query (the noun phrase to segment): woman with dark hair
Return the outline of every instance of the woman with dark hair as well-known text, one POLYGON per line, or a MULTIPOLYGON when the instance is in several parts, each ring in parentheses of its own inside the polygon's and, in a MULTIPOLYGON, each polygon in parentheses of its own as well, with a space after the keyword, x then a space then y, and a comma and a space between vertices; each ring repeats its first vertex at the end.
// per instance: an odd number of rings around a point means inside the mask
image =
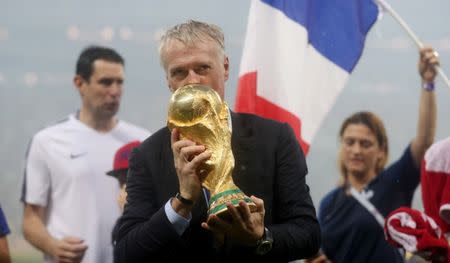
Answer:
POLYGON ((392 211, 401 206, 410 206, 413 198, 414 192, 420 181, 420 163, 427 148, 433 143, 436 123, 436 110, 434 90, 434 81, 436 73, 434 66, 438 64, 437 53, 431 48, 423 48, 420 52, 419 71, 422 81, 422 89, 420 97, 419 116, 416 136, 405 150, 401 157, 385 169, 389 153, 388 140, 384 126, 380 118, 373 113, 364 111, 353 114, 344 121, 339 132, 340 145, 339 156, 339 166, 341 174, 341 178, 339 186, 326 195, 321 202, 319 213, 319 220, 322 232, 322 254, 310 261, 314 263, 325 262, 381 262, 385 263, 394 262, 405 262, 400 252, 385 241, 382 225, 386 216, 392 211))

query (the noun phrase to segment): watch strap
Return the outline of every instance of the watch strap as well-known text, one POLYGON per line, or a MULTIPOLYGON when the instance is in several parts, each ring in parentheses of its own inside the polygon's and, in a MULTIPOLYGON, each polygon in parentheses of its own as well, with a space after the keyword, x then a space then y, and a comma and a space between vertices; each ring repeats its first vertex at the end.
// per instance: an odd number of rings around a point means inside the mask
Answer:
POLYGON ((264 233, 261 239, 258 240, 256 246, 255 253, 259 255, 264 255, 269 252, 272 248, 273 242, 273 238, 272 234, 268 228, 266 226, 264 229, 264 233))
POLYGON ((195 203, 192 200, 184 198, 185 197, 181 196, 182 195, 178 192, 175 197, 176 198, 182 203, 186 205, 192 205, 195 203))

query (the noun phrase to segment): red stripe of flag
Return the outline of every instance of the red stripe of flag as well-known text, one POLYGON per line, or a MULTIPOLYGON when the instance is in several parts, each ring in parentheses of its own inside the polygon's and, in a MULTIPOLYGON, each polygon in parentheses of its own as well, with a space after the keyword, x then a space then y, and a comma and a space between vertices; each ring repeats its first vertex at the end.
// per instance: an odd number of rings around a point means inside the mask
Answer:
POLYGON ((309 144, 302 139, 301 132, 301 120, 290 112, 277 105, 272 103, 256 94, 257 86, 257 73, 255 70, 254 72, 250 72, 243 75, 239 78, 239 82, 236 100, 235 111, 239 112, 256 114, 260 116, 278 121, 288 123, 293 129, 296 137, 305 154, 307 154, 309 149, 309 144))

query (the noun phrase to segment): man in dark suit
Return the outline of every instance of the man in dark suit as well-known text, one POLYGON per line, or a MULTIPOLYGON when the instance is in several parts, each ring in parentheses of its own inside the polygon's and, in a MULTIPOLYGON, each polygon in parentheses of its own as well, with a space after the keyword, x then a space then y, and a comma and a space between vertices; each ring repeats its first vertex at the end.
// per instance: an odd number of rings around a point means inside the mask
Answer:
MULTIPOLYGON (((202 187, 203 176, 196 173, 197 168, 212 155, 204 146, 185 139, 181 139, 176 128, 171 133, 167 127, 161 129, 145 141, 132 153, 127 184, 128 197, 123 216, 119 219, 114 230, 115 262, 178 262, 183 261, 204 262, 228 262, 232 260, 252 262, 283 262, 311 256, 316 253, 320 245, 320 231, 315 212, 305 180, 307 169, 304 156, 289 125, 247 114, 230 113, 231 117, 232 148, 236 163, 232 176, 235 183, 242 191, 251 197, 256 206, 256 211, 251 212, 246 202, 241 201, 237 207, 227 204, 227 208, 232 218, 230 222, 213 215, 207 216, 208 193, 202 187)), ((221 29, 213 25, 192 20, 169 29, 161 38, 160 53, 161 61, 171 91, 188 84, 199 84, 212 87, 223 100, 225 83, 229 74, 229 62, 224 50, 224 38, 221 29)))

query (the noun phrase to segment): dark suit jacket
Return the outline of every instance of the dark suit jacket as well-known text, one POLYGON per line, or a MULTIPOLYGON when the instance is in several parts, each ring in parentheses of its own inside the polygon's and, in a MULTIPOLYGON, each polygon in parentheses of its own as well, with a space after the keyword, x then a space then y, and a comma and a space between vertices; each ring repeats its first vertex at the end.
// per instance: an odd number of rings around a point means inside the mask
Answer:
POLYGON ((232 113, 232 148, 235 159, 235 167, 233 171, 233 181, 247 196, 254 195, 264 200, 265 212, 265 226, 272 232, 274 241, 272 250, 264 256, 257 256, 253 253, 254 248, 235 246, 231 240, 226 239, 225 246, 216 249, 211 232, 201 228, 200 224, 205 221, 207 208, 203 195, 193 208, 190 225, 182 236, 178 235, 169 221, 164 210, 165 203, 178 192, 179 184, 174 165, 170 141, 170 130, 163 128, 147 139, 133 153, 130 159, 130 167, 127 184, 128 197, 123 216, 118 220, 113 236, 115 244, 115 262, 199 262, 228 262, 235 258, 239 261, 244 260, 263 262, 283 262, 313 255, 320 247, 320 231, 315 212, 305 180, 307 169, 304 156, 290 126, 252 115, 232 113))

